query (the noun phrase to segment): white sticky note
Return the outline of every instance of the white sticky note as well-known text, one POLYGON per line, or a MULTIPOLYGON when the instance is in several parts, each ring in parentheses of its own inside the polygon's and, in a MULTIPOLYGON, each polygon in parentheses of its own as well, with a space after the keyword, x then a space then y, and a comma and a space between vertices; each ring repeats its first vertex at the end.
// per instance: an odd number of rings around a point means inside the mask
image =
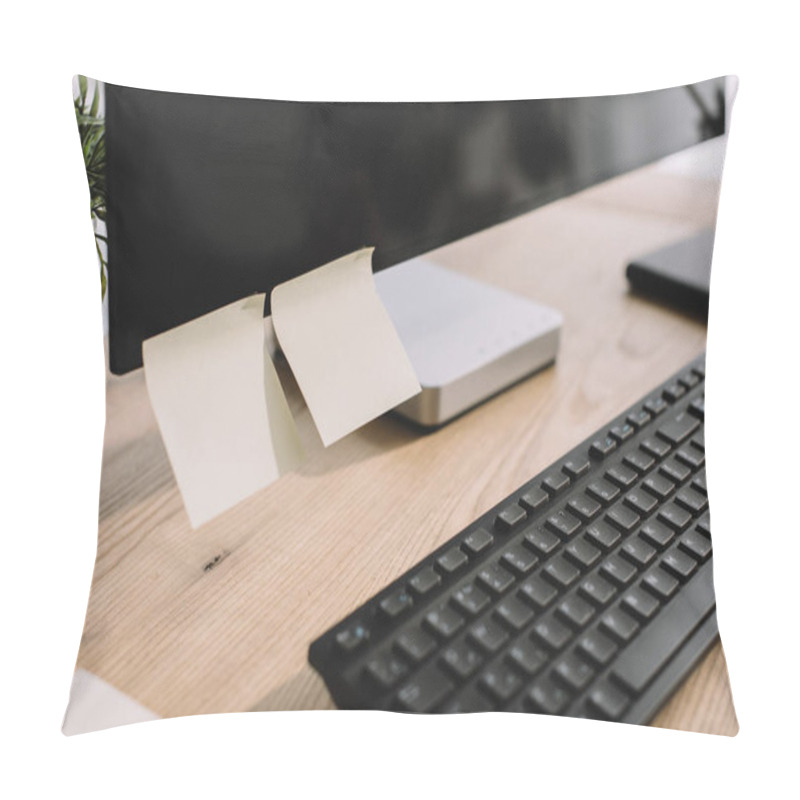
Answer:
POLYGON ((74 674, 69 703, 62 726, 62 732, 68 736, 96 731, 112 727, 159 719, 158 715, 92 673, 80 668, 74 674))
POLYGON ((373 248, 365 248, 313 270, 274 288, 271 297, 272 320, 277 338, 301 390, 324 444, 329 445, 421 391, 413 368, 390 318, 382 303, 375 287, 371 263, 373 248))
POLYGON ((147 388, 181 495, 193 527, 199 526, 264 487, 299 464, 303 454, 298 433, 265 342, 263 313, 265 294, 245 298, 143 342, 143 359, 147 388))

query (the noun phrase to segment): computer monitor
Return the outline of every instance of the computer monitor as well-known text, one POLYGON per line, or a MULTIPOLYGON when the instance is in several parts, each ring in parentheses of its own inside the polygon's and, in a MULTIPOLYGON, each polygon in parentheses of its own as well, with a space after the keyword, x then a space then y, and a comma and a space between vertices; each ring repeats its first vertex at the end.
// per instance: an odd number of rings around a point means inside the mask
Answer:
POLYGON ((276 285, 363 246, 375 246, 374 270, 381 270, 725 132, 724 78, 682 87, 622 96, 514 101, 412 103, 343 102, 339 103, 270 101, 177 94, 105 85, 109 330, 110 369, 119 375, 142 365, 141 341, 254 292, 270 292, 276 285))

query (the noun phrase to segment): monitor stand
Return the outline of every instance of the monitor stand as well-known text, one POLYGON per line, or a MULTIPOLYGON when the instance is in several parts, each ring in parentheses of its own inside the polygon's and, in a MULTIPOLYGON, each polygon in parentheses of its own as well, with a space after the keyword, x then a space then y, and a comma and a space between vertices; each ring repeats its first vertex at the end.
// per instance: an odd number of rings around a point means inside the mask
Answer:
POLYGON ((554 362, 558 350, 562 318, 558 311, 444 268, 421 257, 376 273, 375 280, 377 289, 404 345, 422 386, 422 392, 396 408, 397 413, 425 428, 436 429, 515 383, 554 362))

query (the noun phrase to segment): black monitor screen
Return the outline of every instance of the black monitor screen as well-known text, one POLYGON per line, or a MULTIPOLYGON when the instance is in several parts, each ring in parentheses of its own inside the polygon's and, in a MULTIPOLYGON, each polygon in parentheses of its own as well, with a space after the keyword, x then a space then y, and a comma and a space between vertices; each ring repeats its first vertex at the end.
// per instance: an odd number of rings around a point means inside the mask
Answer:
POLYGON ((375 246, 374 269, 380 270, 719 134, 724 130, 723 79, 634 95, 517 101, 409 103, 311 103, 224 98, 105 86, 110 366, 118 374, 142 365, 141 341, 254 292, 270 292, 275 285, 363 246, 375 246))

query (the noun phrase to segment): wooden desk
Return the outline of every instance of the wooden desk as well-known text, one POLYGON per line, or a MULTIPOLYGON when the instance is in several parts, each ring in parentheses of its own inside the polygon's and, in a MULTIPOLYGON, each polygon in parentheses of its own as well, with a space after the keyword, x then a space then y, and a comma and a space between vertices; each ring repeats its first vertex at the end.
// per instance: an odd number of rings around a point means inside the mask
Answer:
MULTIPOLYGON (((704 349, 704 325, 629 294, 623 271, 628 258, 692 233, 715 219, 718 184, 646 168, 458 242, 432 254, 437 262, 556 307, 564 313, 563 342, 556 366, 504 393, 432 435, 421 435, 400 420, 386 415, 325 450, 290 374, 284 367, 280 373, 310 458, 301 468, 196 531, 190 528, 148 399, 141 369, 122 378, 109 375, 97 562, 78 663, 163 716, 258 709, 332 708, 331 698, 306 661, 309 643, 413 564, 704 349)), ((655 725, 728 734, 737 731, 722 648, 717 644, 655 721, 655 725)))

